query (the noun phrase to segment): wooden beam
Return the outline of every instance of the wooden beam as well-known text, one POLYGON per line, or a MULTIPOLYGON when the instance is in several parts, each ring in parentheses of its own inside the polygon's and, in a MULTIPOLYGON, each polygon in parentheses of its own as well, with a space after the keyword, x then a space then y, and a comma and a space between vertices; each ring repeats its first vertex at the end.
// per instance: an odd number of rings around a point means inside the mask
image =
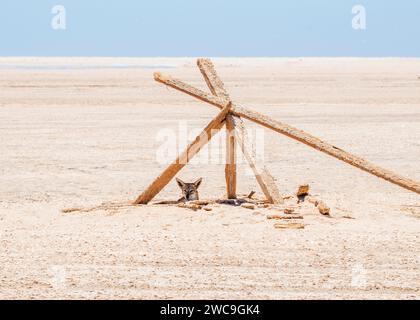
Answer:
POLYGON ((236 168, 236 146, 235 127, 235 123, 232 116, 229 113, 226 117, 226 156, 225 175, 227 190, 227 199, 236 199, 236 187, 237 181, 236 168))
POLYGON ((157 177, 139 197, 135 200, 134 204, 146 204, 154 198, 175 176, 201 149, 205 145, 209 142, 212 137, 222 128, 225 123, 225 118, 232 106, 232 105, 229 101, 228 103, 216 117, 209 123, 195 140, 188 145, 185 151, 164 170, 162 174, 157 177))
MULTIPOLYGON (((236 199, 236 187, 237 181, 236 168, 236 144, 235 121, 232 115, 228 114, 226 118, 226 158, 225 175, 227 190, 227 199, 236 199)), ((230 101, 229 95, 225 89, 223 83, 217 75, 212 62, 208 59, 198 59, 197 64, 209 88, 213 95, 218 96, 230 101)))
POLYGON ((223 83, 220 78, 217 74, 213 64, 210 59, 197 59, 197 65, 205 80, 212 94, 219 97, 227 100, 231 100, 229 94, 225 88, 223 83))
MULTIPOLYGON (((246 134, 246 130, 243 121, 240 117, 229 114, 227 118, 233 122, 233 126, 235 129, 235 136, 238 141, 244 155, 255 175, 257 181, 262 191, 270 203, 279 204, 283 203, 283 199, 280 194, 274 179, 265 167, 261 168, 258 166, 252 153, 252 149, 246 134)), ((198 59, 197 64, 212 94, 230 101, 229 95, 216 71, 212 62, 208 59, 198 59)))
POLYGON ((284 202, 281 196, 273 177, 272 176, 265 167, 260 167, 257 162, 253 155, 252 149, 249 144, 246 131, 242 121, 240 118, 233 118, 236 122, 235 126, 237 134, 236 135, 238 143, 248 163, 252 170, 261 189, 269 203, 276 204, 281 204, 284 202))
MULTIPOLYGON (((367 172, 397 185, 406 189, 420 194, 420 182, 404 177, 396 173, 373 164, 360 157, 347 152, 335 146, 323 141, 318 138, 285 123, 276 120, 252 110, 247 109, 234 104, 230 112, 235 115, 245 118, 305 144, 313 148, 367 172)), ((163 76, 159 73, 155 73, 155 80, 174 88, 220 108, 226 105, 226 100, 221 98, 210 95, 183 82, 168 76, 163 76)))

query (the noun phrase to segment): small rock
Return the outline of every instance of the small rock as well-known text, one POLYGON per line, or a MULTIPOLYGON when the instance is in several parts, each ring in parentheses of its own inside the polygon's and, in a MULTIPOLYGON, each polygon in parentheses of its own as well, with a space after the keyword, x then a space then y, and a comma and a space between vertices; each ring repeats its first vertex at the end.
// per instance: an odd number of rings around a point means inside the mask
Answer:
POLYGON ((299 197, 303 196, 307 196, 309 193, 309 185, 307 184, 303 185, 300 185, 299 187, 296 195, 299 197))
POLYGON ((212 211, 212 208, 210 207, 206 206, 202 208, 203 210, 208 211, 212 211))
POLYGON ((320 213, 324 215, 329 215, 330 211, 330 208, 323 202, 321 201, 319 202, 317 207, 320 213))

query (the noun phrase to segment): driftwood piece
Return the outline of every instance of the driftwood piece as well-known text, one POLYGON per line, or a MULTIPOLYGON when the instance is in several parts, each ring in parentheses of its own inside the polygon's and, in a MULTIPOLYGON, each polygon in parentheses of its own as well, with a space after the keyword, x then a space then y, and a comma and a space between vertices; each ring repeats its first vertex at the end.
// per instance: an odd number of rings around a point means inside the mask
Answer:
POLYGON ((205 145, 210 141, 210 140, 222 127, 227 114, 233 105, 229 101, 227 104, 217 116, 210 122, 196 139, 188 145, 185 151, 171 164, 166 168, 162 174, 158 176, 140 196, 135 200, 134 204, 146 204, 156 196, 175 176, 201 149, 205 145))
POLYGON ((330 209, 324 202, 320 201, 317 206, 317 207, 319 211, 322 215, 329 215, 330 211, 330 209))
POLYGON ((280 229, 304 229, 304 227, 305 225, 301 223, 275 223, 274 226, 275 228, 280 229))
MULTIPOLYGON (((388 170, 375 165, 360 157, 347 152, 318 138, 285 123, 276 120, 252 110, 250 110, 234 104, 230 112, 237 116, 245 118, 305 144, 313 148, 367 172, 406 189, 420 194, 420 182, 415 181, 388 170)), ((154 73, 155 80, 199 99, 220 108, 226 106, 226 99, 210 95, 181 81, 168 76, 164 76, 159 73, 154 73)))
MULTIPOLYGON (((229 114, 227 118, 227 126, 229 121, 232 122, 232 126, 235 130, 235 136, 245 157, 253 171, 256 177, 258 183, 267 199, 270 203, 277 204, 283 203, 283 200, 280 194, 274 179, 265 167, 261 168, 258 165, 252 153, 252 149, 247 137, 246 134, 245 126, 241 118, 237 116, 229 114)), ((213 63, 208 59, 198 59, 197 64, 212 94, 217 97, 231 101, 230 97, 215 69, 213 63)))
POLYGON ((177 205, 178 207, 190 209, 194 211, 200 210, 203 207, 197 204, 185 202, 186 203, 180 203, 177 205))
POLYGON ((330 213, 330 208, 322 201, 312 196, 307 196, 305 199, 309 202, 313 204, 318 210, 321 214, 325 215, 329 215, 330 213))
POLYGON ((271 215, 267 215, 267 217, 266 218, 270 220, 284 220, 299 219, 303 219, 303 216, 301 215, 283 215, 273 214, 271 215))
POLYGON ((255 204, 249 203, 245 203, 241 204, 241 207, 244 208, 254 210, 255 208, 255 204))

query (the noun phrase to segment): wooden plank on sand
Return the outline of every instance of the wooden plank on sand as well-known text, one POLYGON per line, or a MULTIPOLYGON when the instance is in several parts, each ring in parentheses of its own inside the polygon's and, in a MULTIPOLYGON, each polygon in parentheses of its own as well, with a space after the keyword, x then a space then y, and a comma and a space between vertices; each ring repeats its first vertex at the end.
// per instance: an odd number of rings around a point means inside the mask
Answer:
MULTIPOLYGON (((415 181, 388 170, 375 165, 360 157, 347 152, 335 146, 323 141, 318 138, 285 123, 276 120, 252 110, 247 109, 241 106, 234 104, 230 112, 235 115, 245 118, 305 144, 313 148, 367 172, 397 185, 406 189, 420 194, 420 182, 415 181)), ((210 95, 181 81, 168 76, 164 76, 159 73, 154 73, 155 80, 199 99, 220 108, 226 106, 226 100, 221 98, 210 95)))
POLYGON ((209 123, 195 140, 189 144, 184 152, 164 170, 162 174, 157 177, 139 197, 135 200, 134 204, 146 204, 154 198, 175 176, 201 149, 205 145, 209 142, 212 137, 222 128, 225 122, 225 118, 232 106, 232 102, 228 102, 223 108, 221 112, 209 123))

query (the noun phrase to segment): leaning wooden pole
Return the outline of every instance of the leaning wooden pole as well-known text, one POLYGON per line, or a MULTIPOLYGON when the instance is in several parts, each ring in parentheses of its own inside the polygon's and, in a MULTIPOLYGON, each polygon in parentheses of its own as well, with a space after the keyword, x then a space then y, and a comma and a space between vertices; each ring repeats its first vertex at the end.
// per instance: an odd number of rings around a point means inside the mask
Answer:
POLYGON ((139 197, 135 200, 134 204, 146 204, 154 198, 175 176, 201 149, 205 145, 209 142, 212 137, 222 128, 225 123, 226 116, 231 108, 232 105, 229 101, 223 108, 221 112, 211 121, 194 141, 189 144, 184 152, 164 170, 162 174, 157 177, 139 197))
MULTIPOLYGON (((283 203, 283 199, 272 176, 265 167, 260 167, 257 163, 253 155, 251 146, 246 135, 246 130, 243 121, 240 117, 228 114, 227 119, 233 122, 233 126, 235 129, 235 137, 247 161, 251 168, 262 191, 270 203, 277 204, 283 203)), ((197 59, 197 65, 201 72, 212 94, 230 101, 230 97, 215 69, 213 63, 208 59, 197 59)))
POLYGON ((282 196, 281 196, 276 183, 273 177, 265 167, 259 166, 256 160, 250 147, 245 128, 242 121, 239 117, 234 117, 236 131, 236 135, 238 143, 247 161, 253 172, 260 187, 266 198, 270 203, 275 204, 280 204, 284 203, 282 196))
MULTIPOLYGON (((360 157, 347 152, 341 149, 303 131, 259 113, 255 111, 244 108, 238 105, 233 104, 232 110, 230 112, 235 115, 245 118, 275 131, 305 144, 313 148, 336 158, 367 172, 397 185, 406 189, 420 194, 420 182, 415 181, 388 170, 375 165, 360 157)), ((155 80, 174 88, 220 108, 226 106, 226 100, 206 93, 183 82, 168 76, 164 76, 159 73, 155 73, 155 80)))

